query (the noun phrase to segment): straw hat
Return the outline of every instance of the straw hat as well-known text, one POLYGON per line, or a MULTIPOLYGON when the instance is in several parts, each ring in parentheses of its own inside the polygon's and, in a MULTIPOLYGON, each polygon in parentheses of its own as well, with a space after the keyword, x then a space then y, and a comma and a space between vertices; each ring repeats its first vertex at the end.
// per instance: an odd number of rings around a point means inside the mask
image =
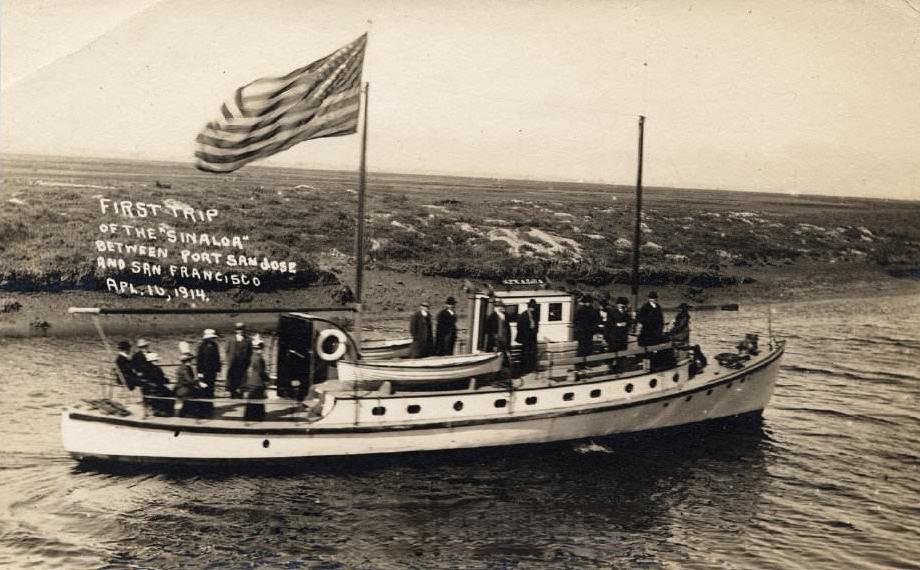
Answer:
POLYGON ((216 330, 208 328, 210 329, 205 329, 203 335, 203 339, 206 339, 217 338, 216 330))
POLYGON ((236 322, 234 326, 235 330, 244 330, 245 328, 245 324, 242 322, 236 322))
POLYGON ((141 348, 149 346, 149 342, 142 338, 139 338, 136 342, 136 347, 141 348))

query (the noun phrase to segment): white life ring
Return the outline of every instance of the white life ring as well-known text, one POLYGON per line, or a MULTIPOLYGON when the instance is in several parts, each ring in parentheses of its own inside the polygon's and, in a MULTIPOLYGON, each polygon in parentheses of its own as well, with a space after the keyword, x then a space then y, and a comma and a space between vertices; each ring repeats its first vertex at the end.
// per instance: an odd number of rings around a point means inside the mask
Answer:
POLYGON ((347 347, 347 337, 341 330, 334 328, 329 328, 319 332, 316 339, 315 348, 317 354, 322 360, 331 362, 339 360, 346 353, 347 347), (324 343, 330 338, 334 338, 338 341, 335 349, 331 352, 324 351, 324 343))

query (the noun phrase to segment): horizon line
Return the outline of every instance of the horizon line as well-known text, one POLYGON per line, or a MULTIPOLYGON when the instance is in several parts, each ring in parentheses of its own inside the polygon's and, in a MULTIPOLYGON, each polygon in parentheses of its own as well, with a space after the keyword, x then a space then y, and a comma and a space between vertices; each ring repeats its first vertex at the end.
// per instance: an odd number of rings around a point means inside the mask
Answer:
MULTIPOLYGON (((367 174, 400 175, 501 180, 524 182, 556 182, 589 186, 608 186, 616 188, 635 188, 636 184, 629 184, 594 180, 563 178, 527 178, 519 176, 502 176, 491 174, 476 174, 466 175, 458 173, 429 171, 425 170, 399 170, 395 171, 381 170, 373 171, 369 170, 367 174)), ((851 199, 879 201, 920 202, 920 198, 883 197, 859 195, 842 195, 754 189, 750 190, 733 189, 720 187, 651 185, 643 184, 643 189, 658 189, 719 192, 774 195, 794 198, 851 199)), ((52 154, 29 152, 10 152, 0 150, 0 157, 13 157, 47 159, 55 158, 77 160, 112 161, 175 164, 189 167, 202 174, 208 174, 195 168, 193 159, 183 160, 167 158, 151 159, 128 157, 80 155, 72 154, 52 154)), ((299 171, 352 172, 357 173, 357 169, 348 169, 330 166, 319 166, 312 168, 302 166, 280 165, 248 164, 248 168, 263 169, 279 169, 299 171)))

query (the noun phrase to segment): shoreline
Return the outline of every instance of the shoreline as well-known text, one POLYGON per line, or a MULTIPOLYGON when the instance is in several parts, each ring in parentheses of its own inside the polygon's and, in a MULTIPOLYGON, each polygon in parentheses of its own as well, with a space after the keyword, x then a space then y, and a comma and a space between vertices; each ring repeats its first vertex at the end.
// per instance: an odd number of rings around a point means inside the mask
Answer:
MULTIPOLYGON (((861 271, 849 267, 836 272, 821 271, 821 280, 813 272, 792 270, 774 271, 761 270, 756 282, 739 286, 707 289, 696 299, 688 299, 685 287, 670 285, 640 287, 641 294, 653 289, 658 291, 666 311, 682 302, 703 306, 716 306, 733 303, 746 307, 770 305, 780 306, 808 301, 852 299, 920 294, 920 280, 887 276, 884 272, 863 267, 861 271)), ((318 307, 343 308, 342 304, 334 299, 336 286, 320 286, 299 290, 289 290, 255 294, 250 302, 238 303, 227 293, 215 293, 215 301, 199 307, 224 309, 227 313, 186 315, 113 315, 105 317, 102 324, 107 334, 131 337, 194 331, 212 328, 222 331, 230 330, 234 321, 242 320, 255 330, 273 329, 277 321, 279 308, 318 307), (266 309, 266 313, 249 313, 257 309, 266 309), (241 315, 235 309, 248 311, 241 315)), ((14 312, 0 313, 0 339, 38 337, 89 337, 98 335, 91 317, 67 315, 67 308, 73 306, 139 308, 194 308, 193 304, 164 302, 146 298, 121 298, 108 292, 88 291, 63 291, 61 292, 0 292, 0 301, 18 303, 21 307, 14 312)), ((366 339, 406 336, 406 322, 420 300, 428 300, 436 313, 445 297, 451 295, 457 298, 459 317, 464 320, 468 315, 467 294, 464 290, 465 280, 404 274, 390 271, 374 270, 367 273, 364 321, 366 339)), ((583 292, 595 295, 628 295, 629 286, 617 286, 602 288, 581 288, 583 292)), ((324 317, 351 321, 350 312, 328 312, 324 317)))

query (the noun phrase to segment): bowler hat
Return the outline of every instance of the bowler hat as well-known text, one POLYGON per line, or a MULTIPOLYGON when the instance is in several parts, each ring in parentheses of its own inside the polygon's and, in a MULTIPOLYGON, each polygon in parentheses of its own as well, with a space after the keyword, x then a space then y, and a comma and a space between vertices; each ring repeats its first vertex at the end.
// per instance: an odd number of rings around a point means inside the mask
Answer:
POLYGON ((452 296, 448 296, 446 300, 446 304, 449 305, 455 305, 456 303, 456 301, 454 297, 452 296))
POLYGON ((536 300, 534 299, 530 299, 527 304, 529 308, 530 307, 536 307, 538 304, 536 300))
POLYGON ((621 296, 616 299, 616 304, 627 305, 628 305, 629 302, 627 298, 621 296))
POLYGON ((658 299, 658 293, 655 291, 650 291, 648 294, 648 298, 653 299, 658 299))
POLYGON ((689 307, 691 306, 686 303, 680 303, 677 308, 680 310, 687 309, 691 308, 689 307))
POLYGON ((118 342, 117 347, 118 349, 122 351, 126 351, 130 350, 131 347, 131 343, 127 341, 123 340, 118 342))

